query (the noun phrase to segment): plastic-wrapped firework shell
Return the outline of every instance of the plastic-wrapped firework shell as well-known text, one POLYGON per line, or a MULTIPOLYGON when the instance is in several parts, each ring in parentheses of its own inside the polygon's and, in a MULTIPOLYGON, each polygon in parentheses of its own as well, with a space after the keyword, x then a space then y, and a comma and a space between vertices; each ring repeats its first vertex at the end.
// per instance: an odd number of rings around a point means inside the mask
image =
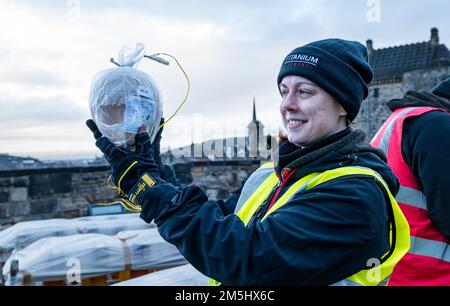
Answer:
POLYGON ((131 67, 118 67, 102 71, 95 75, 91 85, 89 101, 91 116, 104 136, 117 146, 125 146, 133 145, 135 136, 138 132, 147 131, 152 141, 156 135, 162 115, 162 104, 159 91, 152 77, 141 71, 131 67))

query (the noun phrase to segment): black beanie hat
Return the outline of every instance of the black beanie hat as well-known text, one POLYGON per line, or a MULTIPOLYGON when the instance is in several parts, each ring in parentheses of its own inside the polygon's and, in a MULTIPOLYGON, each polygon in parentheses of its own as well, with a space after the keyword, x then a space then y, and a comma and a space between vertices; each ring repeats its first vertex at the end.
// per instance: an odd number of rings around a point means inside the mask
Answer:
POLYGON ((445 80, 441 82, 436 86, 433 88, 431 92, 436 95, 442 97, 449 99, 450 99, 450 77, 445 80))
POLYGON ((295 75, 307 78, 325 90, 339 102, 348 114, 348 120, 353 121, 358 114, 362 101, 368 96, 368 85, 371 81, 373 76, 372 70, 368 62, 367 50, 365 46, 358 42, 332 38, 313 42, 293 50, 285 59, 282 64, 277 81, 279 86, 284 77, 290 75, 295 75))

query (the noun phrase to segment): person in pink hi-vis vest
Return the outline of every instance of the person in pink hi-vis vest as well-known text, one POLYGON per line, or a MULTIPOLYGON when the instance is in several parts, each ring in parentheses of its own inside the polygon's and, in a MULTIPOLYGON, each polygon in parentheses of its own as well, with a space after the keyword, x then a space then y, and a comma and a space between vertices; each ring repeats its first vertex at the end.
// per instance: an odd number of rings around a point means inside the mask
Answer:
POLYGON ((377 133, 371 143, 375 147, 382 149, 387 156, 388 164, 392 169, 399 179, 401 186, 396 199, 409 223, 411 232, 411 243, 410 250, 397 265, 394 270, 388 285, 395 286, 450 286, 450 129, 450 77, 433 88, 431 92, 423 91, 410 91, 402 98, 389 101, 388 106, 393 112, 377 133))

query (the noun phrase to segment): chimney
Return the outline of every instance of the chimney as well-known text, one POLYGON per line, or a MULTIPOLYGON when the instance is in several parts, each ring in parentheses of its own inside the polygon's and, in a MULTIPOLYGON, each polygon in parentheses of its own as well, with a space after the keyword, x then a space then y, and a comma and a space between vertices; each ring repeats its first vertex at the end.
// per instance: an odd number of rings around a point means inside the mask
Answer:
POLYGON ((366 41, 366 45, 368 53, 369 58, 370 58, 373 52, 373 41, 370 39, 369 39, 366 41))
POLYGON ((431 37, 430 41, 432 46, 434 47, 438 45, 439 44, 439 40, 438 29, 434 27, 434 28, 431 29, 431 37))

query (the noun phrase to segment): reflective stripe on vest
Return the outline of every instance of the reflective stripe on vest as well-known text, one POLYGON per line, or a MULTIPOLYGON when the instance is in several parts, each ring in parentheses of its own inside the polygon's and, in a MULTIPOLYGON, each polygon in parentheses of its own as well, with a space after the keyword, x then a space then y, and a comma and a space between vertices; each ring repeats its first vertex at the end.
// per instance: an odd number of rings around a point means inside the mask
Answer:
MULTIPOLYGON (((347 285, 351 284, 366 285, 377 285, 384 284, 389 277, 395 265, 403 256, 409 248, 410 241, 409 236, 409 227, 402 213, 388 187, 379 174, 371 169, 362 167, 342 167, 322 172, 318 172, 312 173, 302 178, 292 185, 275 203, 260 222, 263 222, 267 216, 274 212, 288 202, 291 197, 298 193, 315 187, 330 180, 346 176, 360 175, 373 177, 380 187, 385 189, 387 195, 388 195, 394 218, 393 223, 396 231, 394 237, 392 231, 389 238, 396 237, 396 241, 391 243, 392 251, 388 257, 383 257, 381 265, 373 268, 364 269, 353 275, 333 285, 347 285)), ((272 174, 268 175, 266 174, 267 178, 262 184, 258 185, 248 186, 249 190, 253 190, 253 194, 249 197, 236 214, 246 225, 250 222, 258 208, 262 205, 272 190, 279 182, 278 178, 272 174)), ((220 283, 212 279, 210 285, 219 285, 220 283)), ((252 185, 254 183, 253 179, 249 179, 246 184, 252 185)), ((265 165, 256 171, 260 171, 269 167, 265 165)))
POLYGON ((396 196, 396 201, 400 203, 400 202, 414 207, 426 210, 427 209, 426 202, 426 198, 424 194, 420 191, 412 188, 401 186, 400 186, 398 194, 396 196))
POLYGON ((411 228, 411 247, 408 254, 398 265, 392 276, 390 285, 420 285, 435 284, 442 280, 441 284, 450 285, 448 276, 441 276, 447 273, 435 275, 434 271, 447 271, 450 276, 450 251, 447 238, 433 226, 428 216, 426 198, 409 167, 404 160, 402 154, 402 143, 403 123, 408 118, 419 116, 431 111, 446 111, 442 109, 431 107, 405 107, 397 110, 390 116, 371 142, 374 147, 378 147, 385 152, 389 165, 398 177, 401 185, 396 199, 408 221, 411 228))
MULTIPOLYGON (((345 279, 330 285, 331 286, 363 286, 362 284, 352 281, 348 279, 345 279)), ((379 283, 378 286, 386 286, 390 277, 388 276, 379 283)))
POLYGON ((385 154, 388 157, 389 141, 390 140, 394 127, 395 121, 402 116, 403 116, 416 109, 416 107, 411 107, 403 110, 394 115, 391 121, 387 120, 385 123, 380 129, 374 137, 374 139, 376 139, 381 136, 379 134, 380 133, 384 130, 383 138, 382 136, 381 138, 381 142, 376 147, 380 148, 385 154))
POLYGON ((411 247, 409 253, 417 255, 427 256, 444 261, 450 263, 450 253, 449 248, 447 243, 438 241, 434 241, 427 239, 420 238, 412 236, 411 239, 411 247))
POLYGON ((272 175, 276 178, 276 173, 274 172, 273 163, 266 163, 259 168, 254 172, 251 175, 247 180, 242 190, 235 208, 235 213, 237 213, 243 205, 255 191, 257 187, 261 185, 268 177, 272 175))

